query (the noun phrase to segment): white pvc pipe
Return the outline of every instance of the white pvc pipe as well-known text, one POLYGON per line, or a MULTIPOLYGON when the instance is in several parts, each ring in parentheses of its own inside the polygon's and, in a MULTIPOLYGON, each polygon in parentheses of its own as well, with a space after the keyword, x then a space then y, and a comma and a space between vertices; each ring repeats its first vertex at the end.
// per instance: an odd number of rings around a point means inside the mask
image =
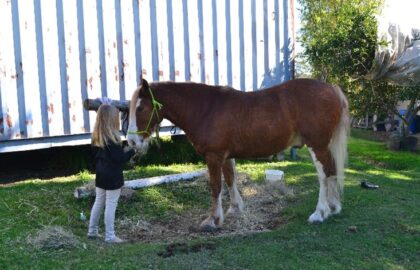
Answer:
POLYGON ((129 181, 125 181, 125 183, 124 187, 130 188, 133 189, 137 189, 151 186, 156 185, 170 183, 185 180, 191 180, 198 177, 205 175, 207 172, 207 170, 198 170, 200 171, 195 171, 191 172, 175 174, 145 178, 138 179, 129 181))

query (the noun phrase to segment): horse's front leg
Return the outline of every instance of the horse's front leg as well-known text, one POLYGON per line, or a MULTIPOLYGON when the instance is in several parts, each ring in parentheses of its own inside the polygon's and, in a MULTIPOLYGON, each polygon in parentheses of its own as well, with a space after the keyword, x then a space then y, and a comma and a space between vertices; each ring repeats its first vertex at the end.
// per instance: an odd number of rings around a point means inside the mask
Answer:
POLYGON ((212 231, 219 227, 223 224, 224 217, 223 216, 223 212, 221 194, 221 190, 222 186, 221 183, 221 179, 222 165, 224 161, 223 158, 218 155, 214 154, 206 154, 205 158, 208 168, 210 180, 211 193, 212 199, 212 206, 210 215, 201 223, 200 228, 203 231, 212 231))
POLYGON ((244 206, 244 204, 240 194, 237 188, 236 178, 235 161, 234 159, 227 159, 223 165, 222 169, 224 178, 227 185, 230 197, 230 206, 228 210, 227 209, 227 214, 232 214, 239 213, 243 212, 244 206))

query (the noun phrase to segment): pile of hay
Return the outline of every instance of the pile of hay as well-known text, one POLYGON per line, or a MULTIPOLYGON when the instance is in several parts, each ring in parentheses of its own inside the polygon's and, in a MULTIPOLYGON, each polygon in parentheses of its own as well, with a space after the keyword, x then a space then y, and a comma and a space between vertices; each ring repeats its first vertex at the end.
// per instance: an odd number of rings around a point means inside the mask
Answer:
POLYGON ((47 226, 37 232, 34 236, 29 236, 27 240, 29 244, 37 249, 42 250, 58 250, 69 249, 74 248, 80 245, 80 243, 77 238, 73 233, 66 230, 59 226, 47 226))
MULTIPOLYGON (((214 236, 219 236, 239 234, 246 234, 272 230, 285 222, 282 218, 281 213, 282 209, 287 205, 287 201, 293 197, 293 191, 281 181, 274 183, 255 183, 246 174, 239 174, 237 179, 238 181, 238 188, 241 194, 245 204, 245 209, 244 213, 225 216, 225 221, 220 231, 209 233, 214 236)), ((209 234, 199 231, 199 224, 206 218, 209 213, 209 209, 196 207, 180 214, 174 213, 164 220, 159 219, 147 220, 140 216, 131 217, 116 221, 117 230, 123 238, 131 241, 154 242, 169 242, 181 240, 199 238, 209 234)), ((189 182, 188 185, 208 185, 208 175, 197 179, 193 182, 189 182)), ((223 207, 225 211, 229 206, 230 199, 227 190, 223 191, 223 207)))

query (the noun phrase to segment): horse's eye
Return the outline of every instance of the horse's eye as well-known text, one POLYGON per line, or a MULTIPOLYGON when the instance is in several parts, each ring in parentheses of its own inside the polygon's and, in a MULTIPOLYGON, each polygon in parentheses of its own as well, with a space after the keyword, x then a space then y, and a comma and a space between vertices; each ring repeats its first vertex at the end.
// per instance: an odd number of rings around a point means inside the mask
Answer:
POLYGON ((141 112, 143 109, 144 108, 140 106, 138 107, 137 108, 137 112, 141 112))

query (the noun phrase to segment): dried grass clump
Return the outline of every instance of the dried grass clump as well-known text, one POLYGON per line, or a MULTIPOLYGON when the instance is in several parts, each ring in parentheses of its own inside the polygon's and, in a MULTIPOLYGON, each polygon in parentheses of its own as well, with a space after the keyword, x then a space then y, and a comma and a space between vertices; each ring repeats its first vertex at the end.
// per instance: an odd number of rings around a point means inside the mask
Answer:
POLYGON ((57 250, 70 249, 78 246, 79 242, 76 237, 73 233, 66 230, 59 226, 47 226, 37 232, 35 236, 29 236, 27 240, 28 243, 33 246, 37 249, 42 250, 57 250))

